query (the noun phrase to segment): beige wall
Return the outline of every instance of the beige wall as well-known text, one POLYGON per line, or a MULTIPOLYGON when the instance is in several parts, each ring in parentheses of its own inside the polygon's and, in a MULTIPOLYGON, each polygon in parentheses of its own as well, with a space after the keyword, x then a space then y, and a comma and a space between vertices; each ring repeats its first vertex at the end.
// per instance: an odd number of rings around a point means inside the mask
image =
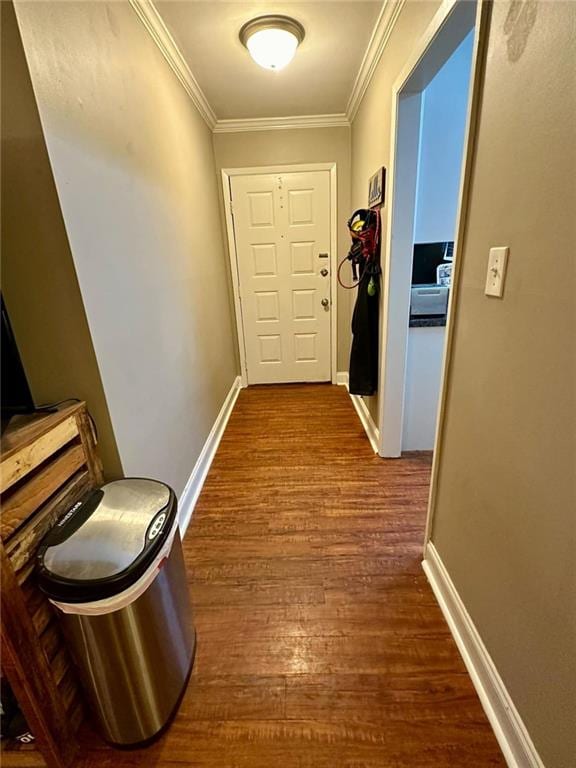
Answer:
POLYGON ((576 93, 574 47, 576 36, 576 3, 515 3, 495 2, 491 22, 488 54, 454 328, 454 339, 432 539, 492 657, 547 768, 572 768, 576 758, 576 490, 575 272, 576 248, 576 93), (483 295, 490 246, 511 247, 504 297, 501 301, 483 295))
MULTIPOLYGON (((576 477, 575 284, 576 200, 576 91, 573 43, 576 35, 576 5, 570 2, 494 3, 463 255, 460 289, 455 314, 454 353, 447 383, 448 392, 432 539, 502 677, 547 768, 571 768, 576 752, 576 588, 575 577, 576 477), (504 300, 490 299, 483 294, 490 246, 509 245, 511 252, 504 300)), ((405 5, 352 127, 352 207, 364 204, 367 178, 379 165, 389 165, 391 87, 439 4, 410 2, 405 5)), ((376 397, 369 404, 374 417, 377 413, 376 397)))
POLYGON ((107 478, 122 476, 122 470, 72 258, 13 8, 11 2, 1 2, 2 21, 1 200, 2 290, 36 405, 54 402, 70 397, 78 397, 86 401, 98 427, 100 452, 107 478))
POLYGON ((82 2, 56 3, 16 2, 16 10, 70 244, 123 467, 126 473, 160 477, 181 492, 237 372, 228 297, 227 276, 218 209, 218 192, 211 133, 160 52, 128 3, 82 2))
MULTIPOLYGON (((382 166, 388 167, 390 162, 392 88, 414 47, 430 22, 440 3, 435 0, 420 2, 410 1, 405 3, 381 58, 352 125, 352 142, 351 208, 365 207, 367 201, 368 179, 382 166)), ((378 418, 378 397, 364 398, 376 423, 378 418)), ((381 262, 385 261, 386 221, 386 208, 382 208, 382 220, 383 224, 381 262)))
MULTIPOLYGON (((346 222, 350 214, 350 128, 296 129, 214 134, 214 143, 218 172, 223 168, 229 168, 288 164, 337 162, 338 178, 338 258, 342 259, 349 251, 349 239, 346 222)), ((350 343, 350 292, 338 287, 338 371, 348 371, 350 343)))

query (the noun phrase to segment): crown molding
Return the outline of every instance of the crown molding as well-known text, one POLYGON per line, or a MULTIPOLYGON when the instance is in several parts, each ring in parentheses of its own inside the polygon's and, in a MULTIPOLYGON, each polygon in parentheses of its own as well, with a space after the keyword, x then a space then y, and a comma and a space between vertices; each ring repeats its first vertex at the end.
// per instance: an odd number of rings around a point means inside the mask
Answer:
POLYGON ((349 127, 350 124, 346 115, 342 113, 328 114, 248 119, 229 119, 217 120, 213 129, 213 133, 227 133, 306 128, 349 127))
POLYGON ((165 24, 153 0, 129 0, 130 4, 184 88, 210 129, 215 133, 225 133, 306 128, 349 127, 354 118, 406 0, 385 0, 373 31, 357 75, 347 106, 346 113, 248 119, 218 119, 188 65, 177 44, 165 24))
POLYGON ((152 0, 129 0, 130 4, 167 61, 208 126, 213 129, 217 122, 215 114, 179 49, 152 0))
POLYGON ((382 55, 398 18, 406 0, 385 0, 384 4, 377 20, 353 86, 351 94, 347 105, 346 114, 348 121, 352 123, 382 55))

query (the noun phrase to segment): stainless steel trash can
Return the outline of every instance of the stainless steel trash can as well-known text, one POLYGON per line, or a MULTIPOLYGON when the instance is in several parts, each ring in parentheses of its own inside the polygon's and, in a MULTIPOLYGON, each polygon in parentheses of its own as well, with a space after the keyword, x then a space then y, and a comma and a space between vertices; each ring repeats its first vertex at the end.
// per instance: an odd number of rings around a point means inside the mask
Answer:
POLYGON ((162 483, 146 479, 130 478, 109 483, 88 495, 69 510, 43 540, 38 553, 39 584, 56 608, 87 696, 106 740, 114 744, 128 746, 148 741, 160 733, 176 711, 192 667, 195 638, 177 518, 177 502, 173 491, 162 483))

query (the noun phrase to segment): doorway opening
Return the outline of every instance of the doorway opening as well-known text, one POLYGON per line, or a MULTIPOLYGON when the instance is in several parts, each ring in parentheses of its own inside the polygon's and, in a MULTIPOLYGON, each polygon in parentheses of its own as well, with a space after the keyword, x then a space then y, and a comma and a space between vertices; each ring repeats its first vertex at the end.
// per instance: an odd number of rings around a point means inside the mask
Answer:
POLYGON ((453 0, 442 5, 394 86, 391 133, 393 145, 389 170, 391 203, 388 212, 382 319, 382 343, 379 397, 380 456, 397 458, 404 451, 435 450, 438 420, 454 291, 454 273, 457 268, 460 224, 471 138, 471 129, 481 24, 477 18, 477 4, 468 0, 453 0))

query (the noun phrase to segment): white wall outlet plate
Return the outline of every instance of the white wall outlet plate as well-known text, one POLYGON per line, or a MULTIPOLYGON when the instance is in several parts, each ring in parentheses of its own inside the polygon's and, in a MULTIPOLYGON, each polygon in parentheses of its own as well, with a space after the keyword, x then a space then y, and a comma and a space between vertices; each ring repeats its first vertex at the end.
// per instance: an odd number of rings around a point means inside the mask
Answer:
POLYGON ((489 255, 487 275, 485 289, 486 296, 502 297, 509 251, 509 247, 495 247, 490 249, 489 255))

